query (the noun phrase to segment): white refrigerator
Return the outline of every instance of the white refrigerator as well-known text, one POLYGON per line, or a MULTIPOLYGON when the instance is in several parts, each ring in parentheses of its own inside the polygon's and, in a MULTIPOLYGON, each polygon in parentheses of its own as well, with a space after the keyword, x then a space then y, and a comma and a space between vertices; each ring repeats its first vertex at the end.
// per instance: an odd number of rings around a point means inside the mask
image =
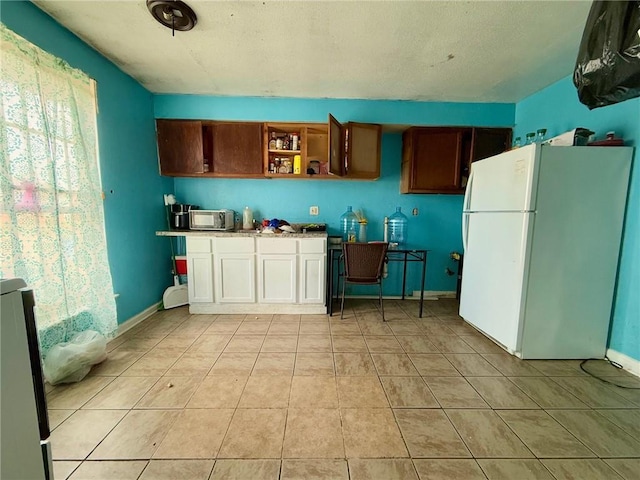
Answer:
POLYGON ((0 439, 0 480, 53 480, 53 474, 48 417, 34 312, 35 299, 33 292, 22 279, 0 279, 0 439))
POLYGON ((533 144, 473 163, 464 198, 462 225, 464 253, 460 306, 460 316, 516 356, 529 359, 568 359, 601 358, 605 355, 614 294, 633 149, 629 147, 557 147, 533 144))

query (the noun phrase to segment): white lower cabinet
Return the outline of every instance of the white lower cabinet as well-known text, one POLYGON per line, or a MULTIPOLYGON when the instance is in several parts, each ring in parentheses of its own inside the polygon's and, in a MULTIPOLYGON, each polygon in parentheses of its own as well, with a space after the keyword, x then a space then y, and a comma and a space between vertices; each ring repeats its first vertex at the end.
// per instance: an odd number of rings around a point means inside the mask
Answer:
POLYGON ((215 254, 215 281, 216 303, 254 303, 256 299, 255 290, 255 241, 253 237, 217 237, 212 240, 215 254))
POLYGON ((326 238, 219 236, 187 236, 188 288, 191 313, 325 313, 326 255, 326 238))
POLYGON ((326 257, 324 255, 312 254, 300 254, 300 270, 299 293, 299 303, 325 303, 325 298, 326 279, 325 270, 326 257))
POLYGON ((255 254, 234 254, 226 253, 216 255, 215 266, 215 287, 217 303, 253 303, 256 301, 255 292, 255 254))
POLYGON ((188 295, 190 304, 197 303, 214 303, 213 259, 211 238, 203 237, 187 237, 186 241, 187 253, 188 295))
POLYGON ((188 289, 189 303, 212 303, 214 299, 213 264, 213 255, 210 253, 196 253, 187 255, 188 289))
POLYGON ((297 255, 259 255, 258 290, 259 290, 258 301, 262 303, 284 303, 293 304, 297 303, 296 287, 297 287, 297 255))

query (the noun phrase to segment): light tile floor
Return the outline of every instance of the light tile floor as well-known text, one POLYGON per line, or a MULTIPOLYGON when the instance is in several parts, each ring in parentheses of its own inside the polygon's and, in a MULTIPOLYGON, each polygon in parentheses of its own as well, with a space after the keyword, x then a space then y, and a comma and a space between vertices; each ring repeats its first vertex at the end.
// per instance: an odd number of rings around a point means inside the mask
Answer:
MULTIPOLYGON (((458 318, 455 300, 428 301, 424 318, 417 318, 417 302, 384 302, 389 321, 383 324, 371 301, 351 301, 344 320, 323 315, 189 315, 186 307, 158 313, 109 344, 109 358, 80 383, 48 389, 55 479, 154 480, 315 480, 580 479, 640 479, 640 390, 627 390, 603 383, 581 372, 578 361, 522 361, 507 354, 458 318)), ((629 386, 640 386, 640 380, 599 361, 588 365, 592 371, 629 386)))

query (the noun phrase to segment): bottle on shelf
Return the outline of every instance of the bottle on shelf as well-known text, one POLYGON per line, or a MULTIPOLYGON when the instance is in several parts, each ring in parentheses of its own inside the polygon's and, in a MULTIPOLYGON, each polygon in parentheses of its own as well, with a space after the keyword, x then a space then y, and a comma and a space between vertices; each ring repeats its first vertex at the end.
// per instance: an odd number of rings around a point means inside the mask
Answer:
POLYGON ((512 149, 516 149, 521 147, 521 137, 515 137, 513 144, 512 149))
POLYGON ((401 211, 401 207, 396 207, 396 212, 390 216, 388 222, 389 242, 398 246, 404 245, 407 243, 408 225, 408 219, 401 211))
POLYGON ((356 232, 355 227, 351 227, 348 232, 347 238, 347 242, 353 243, 357 241, 356 232))
POLYGON ((291 135, 287 134, 284 136, 282 149, 285 150, 290 150, 290 136, 291 135))
POLYGON ((360 221, 359 226, 359 234, 358 236, 359 242, 367 242, 367 235, 366 233, 367 229, 367 225, 366 221, 360 221))
POLYGON ((540 144, 544 142, 547 130, 548 129, 543 128, 542 129, 538 129, 536 133, 536 138, 535 142, 540 144))
POLYGON ((246 205, 243 211, 243 220, 242 225, 244 230, 249 230, 253 229, 253 213, 251 209, 247 206, 246 205))
POLYGON ((529 145, 533 143, 534 143, 534 141, 536 134, 535 132, 530 132, 526 134, 526 138, 525 145, 529 145))
POLYGON ((276 145, 275 149, 278 150, 282 150, 283 148, 283 138, 279 136, 277 137, 276 138, 276 145))
POLYGON ((299 138, 298 133, 292 133, 291 148, 291 149, 295 151, 299 150, 299 138))
POLYGON ((352 210, 352 206, 348 206, 346 212, 340 217, 340 221, 342 237, 343 241, 347 242, 351 241, 352 242, 356 242, 356 234, 358 226, 358 219, 356 215, 352 210))
POLYGON ((270 150, 275 150, 276 148, 277 137, 275 132, 271 132, 271 137, 269 141, 268 148, 270 150))

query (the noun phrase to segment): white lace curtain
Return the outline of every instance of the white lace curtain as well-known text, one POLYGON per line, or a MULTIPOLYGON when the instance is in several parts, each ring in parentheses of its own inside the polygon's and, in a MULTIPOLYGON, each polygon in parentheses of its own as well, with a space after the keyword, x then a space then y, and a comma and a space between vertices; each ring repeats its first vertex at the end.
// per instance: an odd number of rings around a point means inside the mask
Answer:
POLYGON ((33 288, 36 300, 36 315, 41 352, 44 356, 52 345, 67 340, 76 332, 92 329, 112 338, 117 328, 116 311, 111 277, 107 257, 101 187, 97 155, 95 84, 87 75, 37 47, 0 24, 0 278, 22 277, 33 288))

